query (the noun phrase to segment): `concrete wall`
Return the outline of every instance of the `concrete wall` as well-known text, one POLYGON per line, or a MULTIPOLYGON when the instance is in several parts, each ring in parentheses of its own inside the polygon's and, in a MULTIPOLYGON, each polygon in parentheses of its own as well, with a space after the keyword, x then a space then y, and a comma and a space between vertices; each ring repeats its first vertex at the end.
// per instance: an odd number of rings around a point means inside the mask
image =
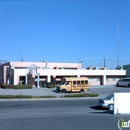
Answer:
MULTIPOLYGON (((46 76, 49 82, 50 82, 51 78, 51 76, 76 76, 78 77, 83 76, 90 77, 88 78, 92 77, 92 81, 90 81, 90 85, 100 85, 101 83, 105 85, 106 84, 112 84, 116 85, 115 84, 118 79, 117 78, 116 81, 109 80, 111 81, 107 82, 109 81, 106 81, 106 77, 109 76, 111 76, 112 78, 112 76, 120 78, 118 77, 122 76, 121 77, 126 75, 126 71, 124 70, 60 70, 44 69, 38 69, 38 74, 39 72, 40 76, 46 76), (98 78, 101 80, 97 81, 97 79, 98 78)), ((28 74, 28 69, 15 69, 14 72, 14 84, 18 84, 18 76, 26 76, 27 72, 28 74)))
POLYGON ((124 64, 123 69, 126 70, 126 77, 130 77, 130 65, 125 65, 124 64))
POLYGON ((40 73, 42 75, 65 75, 63 76, 68 75, 78 75, 76 76, 80 75, 84 75, 97 76, 101 76, 105 75, 110 76, 114 75, 115 76, 125 76, 126 75, 126 71, 124 70, 46 70, 42 69, 41 71, 39 68, 38 73, 40 73))
MULTIPOLYGON (((78 68, 76 69, 81 68, 81 63, 54 63, 48 62, 47 65, 48 68, 52 69, 57 68, 58 70, 59 66, 61 69, 62 67, 65 68, 78 68)), ((44 63, 42 62, 10 62, 11 65, 15 67, 27 67, 32 64, 36 65, 37 67, 42 68, 45 66, 45 61, 44 63)))
POLYGON ((8 68, 11 64, 12 65, 14 69, 12 69, 12 74, 14 77, 14 84, 18 84, 19 82, 19 76, 26 76, 27 72, 28 74, 28 69, 24 69, 27 68, 28 68, 29 65, 33 64, 37 66, 38 68, 37 74, 38 72, 40 75, 41 76, 45 76, 46 78, 42 79, 45 81, 47 78, 50 82, 51 79, 51 76, 56 77, 56 81, 58 78, 58 80, 62 77, 69 76, 73 76, 77 77, 84 76, 91 78, 92 76, 92 82, 90 78, 90 84, 93 85, 98 85, 102 84, 107 85, 115 85, 118 79, 126 76, 126 71, 128 77, 130 74, 130 65, 126 67, 123 67, 127 70, 92 70, 80 69, 81 67, 81 63, 48 63, 48 67, 51 69, 43 69, 43 68, 45 65, 45 63, 41 62, 10 62, 4 65, 3 66, 2 71, 0 71, 0 74, 2 74, 2 82, 6 83, 7 81, 7 66, 8 68), (77 68, 77 70, 66 70, 58 69, 59 67, 62 68, 77 68), (20 68, 15 69, 15 67, 21 67, 21 70, 20 68), (112 79, 115 78, 114 80, 112 79))
MULTIPOLYGON (((0 66, 0 82, 6 83, 7 81, 7 72, 8 74, 7 69, 7 67, 10 67, 10 64, 14 69, 17 68, 15 69, 22 68, 28 68, 28 66, 33 64, 37 66, 39 69, 43 69, 45 67, 46 63, 47 62, 9 62, 1 65, 0 66)), ((81 63, 54 63, 48 62, 50 63, 47 63, 47 68, 52 69, 57 69, 66 68, 71 69, 69 68, 74 69, 80 69, 82 65, 81 63)))

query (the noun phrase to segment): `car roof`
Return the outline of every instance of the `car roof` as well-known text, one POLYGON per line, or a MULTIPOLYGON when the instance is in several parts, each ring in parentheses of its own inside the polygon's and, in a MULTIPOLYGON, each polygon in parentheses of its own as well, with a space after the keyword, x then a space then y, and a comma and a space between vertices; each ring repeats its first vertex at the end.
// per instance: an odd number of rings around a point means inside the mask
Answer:
POLYGON ((128 78, 119 78, 122 79, 130 79, 130 77, 126 77, 128 78))

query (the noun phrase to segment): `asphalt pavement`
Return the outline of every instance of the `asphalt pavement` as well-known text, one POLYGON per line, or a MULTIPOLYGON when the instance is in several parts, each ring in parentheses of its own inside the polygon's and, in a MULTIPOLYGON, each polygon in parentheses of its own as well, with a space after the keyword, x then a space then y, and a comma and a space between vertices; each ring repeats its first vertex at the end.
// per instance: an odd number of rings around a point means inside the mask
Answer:
MULTIPOLYGON (((25 95, 40 96, 49 95, 56 96, 58 98, 63 95, 65 94, 61 92, 62 93, 57 93, 55 92, 55 88, 34 88, 32 89, 15 89, 17 90, 13 89, 0 89, 0 95, 25 95)), ((99 98, 101 98, 114 93, 115 92, 130 92, 130 88, 118 87, 113 86, 109 85, 103 86, 104 85, 100 86, 90 86, 90 90, 84 93, 98 93, 99 95, 98 99, 99 98)), ((65 93, 68 94, 72 94, 70 93, 65 93)))
POLYGON ((49 100, 48 102, 47 100, 43 101, 16 101, 8 102, 8 101, 0 103, 0 130, 31 130, 82 130, 98 130, 96 129, 103 130, 119 130, 117 125, 119 120, 119 119, 124 118, 126 122, 130 119, 130 115, 113 115, 112 112, 105 109, 103 109, 97 106, 98 99, 91 99, 87 100, 88 99, 84 100, 60 100, 54 101, 56 102, 49 100))

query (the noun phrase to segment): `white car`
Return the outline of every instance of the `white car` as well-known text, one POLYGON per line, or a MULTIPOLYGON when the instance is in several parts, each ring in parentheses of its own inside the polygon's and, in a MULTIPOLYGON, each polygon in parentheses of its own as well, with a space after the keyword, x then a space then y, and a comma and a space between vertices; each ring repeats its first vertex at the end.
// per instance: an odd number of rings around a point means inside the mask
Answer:
POLYGON ((130 78, 122 78, 118 80, 116 84, 117 87, 121 86, 126 87, 130 87, 130 78))
POLYGON ((109 110, 114 110, 114 94, 110 95, 104 98, 99 99, 98 105, 101 107, 106 108, 109 110))

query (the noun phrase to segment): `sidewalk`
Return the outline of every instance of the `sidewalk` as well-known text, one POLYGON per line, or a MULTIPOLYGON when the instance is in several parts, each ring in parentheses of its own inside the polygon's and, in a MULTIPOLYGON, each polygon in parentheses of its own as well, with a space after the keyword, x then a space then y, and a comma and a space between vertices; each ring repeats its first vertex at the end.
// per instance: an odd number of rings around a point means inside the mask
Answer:
MULTIPOLYGON (((65 95, 62 93, 57 93, 55 92, 55 88, 39 88, 25 89, 1 89, 0 87, 0 95, 25 95, 40 96, 47 95, 58 96, 65 95)), ((98 88, 105 88, 103 89, 107 88, 111 88, 115 86, 102 86, 98 85, 100 86, 90 86, 90 90, 93 89, 91 90, 98 88)), ((89 93, 89 91, 86 92, 89 93)))
MULTIPOLYGON (((56 99, 61 100, 65 99, 63 100, 74 99, 90 99, 99 98, 103 95, 102 94, 98 96, 100 97, 89 97, 81 98, 83 97, 79 98, 81 97, 77 98, 78 97, 74 98, 67 98, 63 99, 65 98, 61 98, 59 97, 65 94, 61 92, 62 93, 57 93, 55 92, 55 88, 40 88, 24 89, 1 89, 0 87, 0 95, 24 95, 39 96, 49 96, 47 95, 51 96, 55 96, 58 98, 48 98, 44 99, 46 98, 38 99, 30 99, 33 100, 50 100, 54 99, 52 100, 58 100, 56 99)), ((97 92, 98 88, 103 89, 101 88, 105 89, 114 87, 115 86, 102 86, 98 85, 100 86, 90 86, 90 90, 84 93, 93 93, 91 92, 98 93, 96 92, 94 91, 96 90, 97 92)), ((5 100, 10 100, 8 101, 15 100, 23 100, 21 99, 0 99, 0 101, 5 100)), ((22 99, 25 100, 31 100, 29 99, 22 99)), ((68 94, 72 94, 72 93, 65 93, 68 94)), ((73 93, 73 95, 74 94, 76 93, 73 93)))
POLYGON ((60 94, 61 93, 57 93, 53 91, 56 89, 52 88, 54 89, 48 88, 33 88, 31 89, 0 89, 0 95, 27 95, 38 96, 49 95, 56 96, 60 94))

